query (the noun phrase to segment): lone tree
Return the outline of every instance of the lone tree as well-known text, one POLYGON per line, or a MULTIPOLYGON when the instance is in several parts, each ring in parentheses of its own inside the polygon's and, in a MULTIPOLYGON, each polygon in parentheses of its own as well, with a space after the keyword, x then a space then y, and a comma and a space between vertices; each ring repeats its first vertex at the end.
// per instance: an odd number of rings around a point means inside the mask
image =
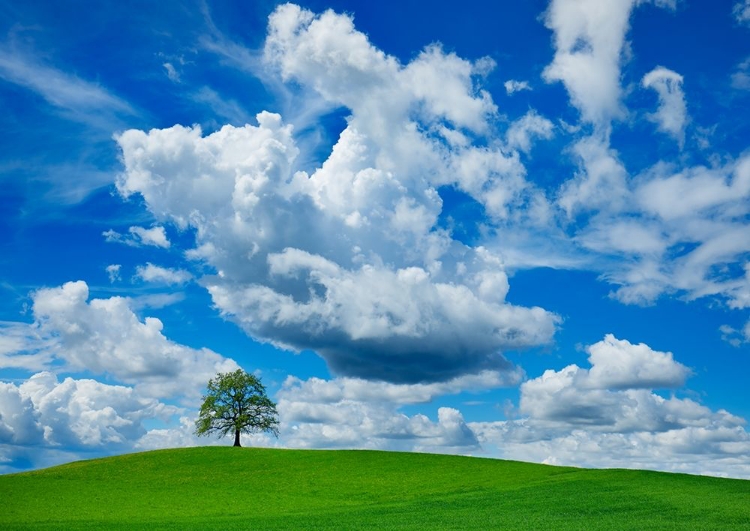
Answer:
POLYGON ((240 447, 240 433, 269 432, 278 437, 278 416, 275 403, 266 396, 264 387, 258 378, 240 369, 230 373, 220 373, 209 381, 197 421, 195 433, 200 436, 218 433, 222 436, 235 432, 234 446, 240 447))

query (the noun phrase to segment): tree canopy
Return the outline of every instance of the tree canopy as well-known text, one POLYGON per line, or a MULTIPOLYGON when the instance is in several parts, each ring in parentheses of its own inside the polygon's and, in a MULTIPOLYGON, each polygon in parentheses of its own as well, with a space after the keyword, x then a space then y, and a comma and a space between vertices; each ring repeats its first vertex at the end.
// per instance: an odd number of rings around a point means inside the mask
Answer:
POLYGON ((234 433, 235 437, 234 446, 240 446, 240 433, 247 433, 269 432, 278 437, 278 415, 275 403, 266 396, 265 388, 257 377, 240 369, 236 371, 218 374, 208 382, 207 388, 196 424, 195 434, 205 436, 217 433, 223 436, 234 433))

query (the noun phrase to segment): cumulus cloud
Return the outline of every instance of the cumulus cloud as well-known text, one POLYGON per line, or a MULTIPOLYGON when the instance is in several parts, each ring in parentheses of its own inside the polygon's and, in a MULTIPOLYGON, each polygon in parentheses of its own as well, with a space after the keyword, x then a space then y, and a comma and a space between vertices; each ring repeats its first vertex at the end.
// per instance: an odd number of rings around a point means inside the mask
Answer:
POLYGON ((117 446, 140 437, 146 431, 141 424, 142 419, 170 415, 177 409, 163 404, 155 399, 140 397, 129 387, 103 384, 94 380, 66 378, 62 383, 52 373, 44 372, 35 375, 19 386, 19 393, 30 401, 38 415, 37 420, 44 434, 45 443, 52 445, 59 444, 70 447, 113 445, 117 446))
MULTIPOLYGON (((585 127, 566 128, 574 137, 567 150, 576 169, 556 190, 544 191, 529 182, 519 153, 531 151, 534 140, 549 138, 555 131, 550 121, 532 111, 509 124, 502 143, 496 135, 498 107, 480 86, 488 61, 468 61, 431 44, 406 65, 375 47, 347 16, 330 11, 319 15, 293 5, 279 6, 270 17, 263 57, 264 72, 300 89, 328 109, 342 107, 349 113, 345 127, 331 151, 318 166, 302 158, 294 129, 277 114, 259 113, 256 126, 226 127, 205 137, 198 127, 175 127, 147 132, 130 130, 117 137, 126 163, 117 185, 122 196, 140 194, 160 222, 195 228, 196 244, 187 256, 212 266, 218 274, 199 280, 210 290, 220 311, 240 323, 251 336, 293 349, 316 348, 343 374, 363 376, 368 363, 357 373, 349 373, 382 339, 394 356, 372 358, 373 365, 398 369, 421 335, 447 321, 449 300, 472 301, 470 312, 521 315, 503 301, 508 288, 506 267, 525 268, 547 265, 592 269, 613 285, 612 297, 629 304, 652 304, 664 293, 679 293, 691 298, 718 294, 740 308, 744 282, 730 266, 750 249, 746 231, 748 157, 708 167, 658 163, 633 176, 610 141, 611 120, 624 116, 620 83, 629 19, 636 2, 621 0, 604 9, 598 3, 557 0, 547 10, 544 21, 554 33, 555 58, 545 71, 546 79, 564 83, 585 127), (450 187, 465 193, 485 215, 475 227, 481 238, 474 247, 458 241, 439 221, 443 212, 440 187, 450 187), (387 283, 422 299, 396 306, 358 288, 363 305, 344 300, 343 285, 369 281, 373 291, 387 283), (415 328, 410 310, 432 319, 415 328), (292 260, 304 262, 280 270, 278 264, 292 260), (309 326, 303 331, 291 331, 304 318, 309 326), (334 352, 325 342, 342 345, 342 352, 334 352), (377 324, 356 328, 364 318, 377 324), (479 244, 494 255, 481 254, 479 244)), ((664 96, 654 119, 670 134, 684 137, 679 75, 659 67, 640 81, 664 96)), ((471 313, 462 322, 475 321, 484 354, 469 354, 466 370, 480 370, 503 360, 488 353, 518 347, 501 340, 503 327, 488 341, 490 322, 471 313)), ((456 377, 456 343, 448 342, 437 356, 436 370, 421 376, 428 379, 456 377)), ((518 344, 535 345, 550 340, 554 316, 546 315, 536 331, 525 329, 518 344)))
MULTIPOLYGON (((453 408, 438 408, 436 418, 432 420, 425 414, 406 415, 399 410, 404 404, 424 404, 441 395, 468 391, 477 393, 501 386, 516 385, 522 375, 487 371, 476 375, 463 376, 446 382, 425 384, 396 384, 352 378, 336 378, 329 380, 314 378, 304 380, 289 375, 275 397, 280 417, 280 437, 276 439, 264 434, 256 434, 243 438, 243 444, 249 445, 301 448, 367 448, 387 450, 420 451, 447 453, 470 453, 479 449, 476 437, 468 427, 461 413, 453 408)), ((147 449, 205 444, 205 440, 198 440, 193 432, 193 420, 183 415, 178 426, 152 429, 135 442, 134 448, 147 449)), ((224 444, 220 439, 214 439, 209 443, 224 444)))
MULTIPOLYGON (((626 114, 621 102, 620 69, 632 9, 642 2, 635 0, 617 0, 604 4, 596 0, 553 0, 547 9, 544 20, 547 27, 554 32, 555 54, 552 63, 545 68, 543 76, 547 82, 560 81, 565 85, 573 105, 580 111, 582 120, 600 128, 607 127, 611 120, 621 118, 626 114)), ((673 2, 655 1, 658 6, 674 8, 673 2)))
MULTIPOLYGON (((235 362, 207 349, 195 349, 173 342, 163 335, 161 320, 151 317, 141 320, 133 311, 134 301, 120 297, 89 300, 88 285, 80 281, 67 283, 61 287, 41 289, 31 294, 34 323, 0 323, 0 368, 14 368, 36 373, 28 379, 17 379, 21 383, 0 382, 0 472, 15 471, 15 467, 46 466, 81 458, 82 452, 98 455, 155 447, 176 437, 169 423, 175 415, 187 415, 184 409, 163 401, 195 403, 207 381, 217 373, 239 369, 235 362), (81 372, 119 382, 116 386, 87 378, 59 377, 55 374, 81 372), (146 430, 155 420, 164 427, 146 430)), ((192 439, 182 432, 180 440, 186 446, 192 439)))
POLYGON ((509 80, 504 83, 504 87, 508 95, 512 95, 513 93, 518 92, 525 90, 532 90, 530 84, 526 81, 509 80))
POLYGON ((0 445, 7 444, 21 445, 26 444, 37 444, 43 440, 44 432, 37 419, 38 413, 29 397, 22 395, 18 387, 10 383, 0 382, 0 445))
POLYGON ((574 143, 572 153, 578 155, 579 173, 561 186, 558 203, 571 218, 589 215, 588 220, 576 229, 574 239, 579 251, 583 248, 594 253, 589 266, 603 273, 602 277, 617 287, 612 296, 626 303, 651 304, 664 293, 682 293, 691 299, 720 294, 732 308, 744 308, 748 281, 744 268, 735 266, 744 263, 744 254, 750 250, 746 222, 750 177, 750 158, 746 155, 722 165, 681 167, 660 162, 634 177, 630 176, 617 155, 604 141, 588 137, 574 143))
MULTIPOLYGON (((286 446, 306 448, 363 448, 450 453, 464 453, 478 448, 476 437, 466 424, 461 413, 456 409, 444 407, 438 409, 437 421, 432 421, 426 415, 417 414, 410 417, 398 411, 399 405, 412 401, 422 401, 433 393, 442 391, 437 384, 410 386, 371 382, 347 378, 329 381, 318 379, 303 381, 289 377, 278 394, 278 406, 282 428, 281 438, 286 446)), ((461 386, 469 382, 455 381, 448 385, 461 386)), ((487 380, 494 380, 498 377, 492 374, 487 380)))
POLYGON ((554 125, 547 119, 532 110, 522 117, 511 124, 506 134, 506 141, 510 147, 526 153, 530 152, 533 138, 548 139, 552 138, 554 131, 554 125))
POLYGON ((84 281, 66 283, 62 287, 42 289, 32 294, 35 323, 31 325, 18 324, 11 329, 16 333, 2 335, 4 339, 16 337, 0 355, 4 366, 29 368, 53 367, 71 370, 85 370, 98 375, 109 375, 118 381, 133 385, 140 396, 157 398, 178 396, 197 397, 203 385, 218 372, 225 372, 239 368, 235 362, 207 349, 195 349, 173 342, 162 334, 163 324, 158 318, 147 317, 142 322, 132 310, 130 300, 122 297, 89 300, 89 289, 84 281))
POLYGON ((121 280, 120 272, 121 268, 121 264, 109 264, 105 269, 108 275, 109 279, 111 283, 121 280))
POLYGON ((720 294, 724 296, 732 307, 743 308, 747 281, 746 275, 728 275, 723 272, 727 266, 739 262, 750 247, 745 220, 748 209, 746 199, 750 191, 750 158, 745 156, 723 166, 711 168, 698 166, 678 171, 667 165, 657 165, 639 177, 632 192, 630 208, 645 215, 635 223, 648 232, 644 236, 644 243, 648 242, 650 232, 654 252, 642 254, 642 259, 633 267, 612 271, 609 278, 622 286, 614 295, 627 302, 651 302, 663 292, 685 291, 691 298, 720 294))
MULTIPOLYGON (((560 185, 554 206, 565 214, 574 245, 555 251, 562 263, 565 258, 601 273, 601 278, 615 285, 611 296, 627 304, 652 304, 664 293, 681 293, 692 299, 712 295, 722 295, 732 307, 739 306, 745 281, 731 272, 749 249, 746 234, 747 154, 722 164, 715 163, 710 167, 669 164, 658 161, 637 175, 631 175, 616 149, 611 144, 612 120, 625 116, 620 79, 630 15, 634 7, 642 3, 629 0, 611 2, 604 8, 600 2, 557 0, 551 3, 545 15, 545 23, 554 33, 555 58, 542 74, 547 81, 561 81, 568 91, 571 103, 580 111, 582 124, 591 124, 592 128, 568 128, 567 132, 576 135, 567 151, 578 170, 560 185)), ((682 146, 689 119, 680 74, 659 66, 641 78, 641 86, 657 91, 660 106, 650 117, 660 131, 671 136, 682 146)), ((656 2, 660 7, 675 8, 674 2, 656 2)), ((538 243, 536 253, 550 251, 538 243)))
POLYGON ((655 351, 643 343, 634 345, 626 340, 619 340, 609 333, 602 341, 588 347, 589 360, 593 368, 589 371, 587 385, 597 388, 622 389, 661 388, 675 388, 682 387, 691 370, 673 360, 672 353, 655 351))
POLYGON ((577 140, 570 148, 572 154, 578 166, 578 171, 574 177, 566 181, 561 185, 557 202, 570 218, 580 213, 603 211, 609 214, 616 214, 624 209, 629 200, 628 173, 615 150, 610 147, 606 136, 594 135, 577 140))
POLYGON ((750 25, 750 0, 742 0, 735 3, 733 7, 733 13, 737 22, 743 24, 750 25))
POLYGON ((745 456, 750 448, 750 439, 746 430, 736 421, 724 421, 720 419, 702 427, 691 426, 662 432, 636 431, 626 433, 612 432, 598 432, 585 429, 573 429, 565 433, 547 431, 527 422, 485 423, 468 423, 485 450, 503 458, 566 466, 575 466, 591 468, 620 468, 641 469, 740 478, 750 478, 750 467, 745 456))
POLYGON ((137 266, 136 271, 136 276, 146 282, 169 284, 183 284, 191 280, 193 277, 188 271, 177 269, 164 268, 153 264, 149 262, 144 266, 137 266))
POLYGON ((501 457, 577 466, 642 468, 750 478, 750 465, 745 457, 750 447, 750 434, 744 429, 745 421, 724 410, 713 411, 691 399, 674 397, 665 398, 653 392, 655 388, 680 388, 690 373, 689 369, 674 360, 671 353, 658 352, 643 344, 635 344, 609 336, 588 348, 591 369, 571 365, 559 371, 549 371, 521 385, 520 412, 524 418, 511 421, 468 423, 487 452, 498 452, 501 457))
POLYGON ((682 87, 683 77, 677 73, 663 67, 658 67, 643 76, 642 86, 656 91, 659 98, 659 109, 653 114, 649 115, 649 119, 655 122, 659 130, 673 137, 682 148, 684 141, 684 129, 688 120, 686 103, 682 87))
MULTIPOLYGON (((401 382, 438 381, 483 370, 508 370, 512 367, 498 351, 504 348, 521 348, 526 345, 542 343, 554 332, 554 320, 540 308, 526 309, 481 299, 467 287, 431 282, 429 274, 421 268, 408 268, 395 271, 365 267, 353 272, 342 271, 332 262, 323 262, 320 268, 302 261, 315 257, 296 251, 286 250, 281 255, 268 255, 272 274, 291 277, 295 273, 307 279, 311 289, 317 288, 325 295, 310 294, 306 301, 295 301, 293 297, 280 294, 267 287, 253 286, 241 291, 216 285, 209 288, 215 302, 224 311, 234 316, 248 332, 296 349, 313 348, 322 354, 333 371, 339 374, 401 382), (282 266, 275 266, 277 258, 290 260, 282 266)), ((498 296, 497 290, 489 289, 488 297, 498 296)))
MULTIPOLYGON (((510 123, 502 143, 492 136, 498 108, 480 86, 485 62, 465 60, 431 44, 406 65, 376 48, 348 17, 331 11, 318 15, 293 5, 279 6, 270 17, 263 57, 266 73, 315 94, 315 101, 349 110, 345 129, 319 166, 302 160, 294 129, 277 114, 258 113, 256 125, 226 126, 207 136, 197 127, 174 127, 146 132, 130 129, 117 138, 126 165, 116 184, 124 197, 139 193, 159 222, 195 229, 195 246, 186 255, 213 268, 217 274, 197 280, 210 291, 216 307, 253 337, 291 350, 316 349, 337 374, 405 382, 445 381, 464 373, 508 368, 502 352, 550 342, 558 317, 540 309, 515 307, 504 302, 509 288, 507 269, 551 265, 592 269, 613 286, 612 297, 629 304, 651 304, 665 293, 683 293, 689 298, 720 295, 740 308, 745 282, 726 268, 750 249, 745 225, 748 167, 747 156, 711 168, 656 164, 633 176, 610 143, 610 120, 622 116, 620 66, 633 2, 619 1, 605 11, 595 2, 558 2, 552 2, 544 20, 554 32, 556 56, 544 75, 564 83, 583 120, 594 128, 573 139, 567 151, 577 170, 549 195, 529 182, 519 153, 531 151, 534 140, 550 138, 556 132, 551 122, 533 111, 510 123), (440 187, 451 187, 468 195, 486 215, 476 228, 482 236, 475 246, 460 242, 439 222, 443 209, 440 187), (445 90, 434 91, 435 78, 445 90)), ((658 113, 674 107, 666 101, 683 101, 676 73, 657 68, 643 79, 644 85, 666 94, 658 113)))
POLYGON ((52 339, 42 337, 34 327, 26 323, 0 321, 0 368, 14 368, 32 371, 38 371, 48 366, 54 358, 49 349, 52 339))
POLYGON ((595 124, 604 124, 613 118, 621 117, 624 112, 620 104, 621 89, 619 83, 620 64, 622 48, 629 25, 630 12, 636 0, 618 0, 607 4, 606 9, 601 3, 594 0, 579 1, 569 0, 552 0, 545 15, 545 25, 554 32, 555 55, 552 63, 545 68, 543 76, 547 82, 562 81, 568 91, 572 104, 578 108, 584 121, 595 124))
POLYGON ((104 384, 95 380, 66 378, 62 382, 52 373, 46 371, 35 374, 19 385, 0 382, 0 465, 0 470, 12 471, 15 460, 26 460, 39 466, 55 464, 76 457, 76 452, 115 453, 131 450, 136 443, 149 435, 143 421, 158 419, 164 421, 181 412, 180 408, 167 405, 153 398, 141 396, 131 387, 104 384), (33 455, 27 455, 26 448, 34 447, 33 455))
MULTIPOLYGON (((292 350, 316 349, 336 374, 411 383, 441 381, 486 370, 514 371, 502 352, 549 343, 560 319, 540 308, 522 308, 505 303, 508 283, 502 259, 485 248, 463 245, 437 224, 443 204, 437 188, 452 185, 469 194, 497 219, 508 219, 514 206, 533 203, 544 209, 545 197, 525 180, 525 170, 513 147, 474 145, 472 138, 486 131, 497 107, 477 83, 488 67, 486 59, 471 63, 432 44, 405 66, 373 46, 353 25, 351 18, 328 11, 321 16, 287 3, 272 13, 264 50, 265 63, 283 79, 311 88, 327 101, 351 110, 346 126, 325 162, 312 171, 300 171, 294 130, 276 114, 258 113, 257 126, 225 127, 205 137, 199 128, 174 127, 146 132, 130 130, 117 137, 126 167, 116 183, 122 196, 140 194, 157 219, 196 229, 196 246, 187 256, 210 264, 218 274, 199 280, 209 291, 217 308, 253 337, 292 350)), ((510 135, 514 147, 530 149, 531 137, 549 137, 551 124, 531 113, 510 135)))
POLYGON ((129 234, 125 235, 117 232, 111 229, 104 232, 102 234, 108 242, 122 243, 132 246, 154 246, 162 248, 169 248, 171 244, 167 237, 164 227, 160 226, 156 226, 149 229, 137 226, 129 227, 129 234))
POLYGON ((426 404, 435 397, 464 390, 480 391, 498 386, 499 374, 486 373, 483 377, 463 378, 440 384, 395 384, 348 378, 302 380, 288 377, 277 396, 281 421, 280 445, 308 448, 367 448, 472 454, 576 466, 641 468, 750 478, 750 465, 745 457, 750 445, 750 436, 744 429, 744 420, 723 410, 713 411, 691 399, 661 396, 652 390, 659 388, 677 389, 683 386, 691 371, 675 360, 671 353, 657 351, 644 344, 637 344, 608 335, 603 340, 588 347, 590 369, 572 365, 558 371, 549 371, 522 384, 519 419, 487 422, 466 422, 461 412, 453 408, 439 408, 434 420, 422 414, 407 415, 399 410, 405 404, 426 404))
POLYGON ((164 227, 156 226, 149 229, 141 227, 135 226, 129 228, 129 232, 136 237, 140 244, 165 248, 170 248, 170 243, 166 236, 164 227))

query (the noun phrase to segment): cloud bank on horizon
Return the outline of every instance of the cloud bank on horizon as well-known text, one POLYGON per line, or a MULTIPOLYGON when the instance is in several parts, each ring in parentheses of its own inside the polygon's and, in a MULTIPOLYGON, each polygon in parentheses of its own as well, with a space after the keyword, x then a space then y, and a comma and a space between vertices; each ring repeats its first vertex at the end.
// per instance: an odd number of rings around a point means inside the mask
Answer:
MULTIPOLYGON (((638 10, 680 24, 681 3, 667 0, 552 0, 537 23, 548 32, 546 64, 504 77, 496 54, 463 58, 446 42, 427 41, 404 57, 391 54, 358 27, 359 15, 280 3, 269 13, 262 46, 253 49, 218 29, 210 5, 202 9, 200 55, 168 57, 158 49, 157 71, 190 109, 209 107, 212 120, 176 126, 126 97, 37 60, 16 41, 17 27, 0 50, 0 76, 5 84, 42 98, 55 120, 74 123, 82 138, 110 133, 120 161, 109 167, 87 152, 85 164, 103 164, 90 178, 66 184, 46 175, 55 196, 84 205, 106 200, 128 214, 105 215, 91 207, 101 280, 40 279, 27 301, 32 322, 0 321, 0 471, 10 471, 115 451, 198 444, 191 427, 203 385, 214 373, 256 366, 239 355, 241 340, 208 349, 214 338, 182 330, 179 340, 170 339, 163 318, 196 326, 188 315, 197 305, 265 347, 263 374, 272 379, 281 418, 279 441, 256 435, 249 443, 303 448, 352 447, 475 454, 559 464, 630 467, 750 477, 750 434, 735 407, 748 411, 746 403, 707 406, 686 382, 703 374, 746 368, 750 321, 750 152, 724 123, 708 122, 693 98, 722 97, 666 54, 644 55, 633 68, 637 38, 630 30, 638 10), (548 308, 548 293, 571 289, 539 277, 541 286, 513 298, 515 277, 549 270, 591 272, 610 294, 593 308, 661 309, 668 315, 675 299, 723 322, 703 332, 740 358, 735 369, 707 365, 710 352, 663 351, 618 333, 615 312, 580 337, 560 339, 569 327, 580 332, 581 311, 574 300, 548 308), (262 83, 266 103, 249 114, 244 107, 255 103, 222 96, 195 64, 200 61, 262 83), (311 351, 326 363, 323 373, 294 362, 311 351), (538 92, 558 90, 557 99, 533 105, 538 92), (102 171, 108 175, 111 194, 99 194, 102 171), (38 81, 51 75, 60 82, 49 86, 38 81), (537 353, 557 352, 556 361, 537 353)), ((722 89, 746 104, 748 52, 729 67, 722 89)), ((747 38, 747 1, 726 5, 725 25, 747 38)), ((668 316, 658 340, 665 347, 683 328, 668 316)))

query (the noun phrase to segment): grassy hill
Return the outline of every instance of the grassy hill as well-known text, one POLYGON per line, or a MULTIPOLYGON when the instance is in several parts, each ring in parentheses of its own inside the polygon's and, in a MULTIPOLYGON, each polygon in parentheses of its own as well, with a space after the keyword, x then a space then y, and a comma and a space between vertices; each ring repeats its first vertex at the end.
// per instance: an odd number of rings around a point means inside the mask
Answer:
POLYGON ((317 451, 210 447, 155 451, 73 463, 40 471, 0 476, 0 529, 409 529, 681 529, 750 528, 750 481, 629 470, 588 470, 466 457, 365 451, 317 451))

